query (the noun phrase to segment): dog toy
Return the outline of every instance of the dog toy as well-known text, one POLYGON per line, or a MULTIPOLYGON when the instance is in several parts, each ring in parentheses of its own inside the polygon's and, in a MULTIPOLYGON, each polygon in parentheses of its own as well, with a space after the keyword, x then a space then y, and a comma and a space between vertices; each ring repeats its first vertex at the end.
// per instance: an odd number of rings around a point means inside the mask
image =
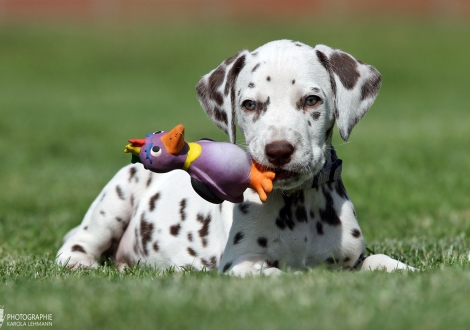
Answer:
POLYGON ((265 203, 268 194, 272 191, 273 187, 274 172, 262 169, 260 165, 254 162, 249 154, 239 147, 233 144, 225 142, 217 142, 207 139, 202 139, 196 142, 185 142, 184 137, 184 125, 178 125, 168 132, 160 131, 147 134, 146 139, 131 139, 123 152, 132 153, 132 163, 141 162, 146 169, 158 173, 164 173, 181 168, 190 174, 192 187, 199 195, 211 203, 219 204, 225 200, 236 203, 243 202, 243 192, 248 188, 254 189, 258 194, 261 201, 265 203))

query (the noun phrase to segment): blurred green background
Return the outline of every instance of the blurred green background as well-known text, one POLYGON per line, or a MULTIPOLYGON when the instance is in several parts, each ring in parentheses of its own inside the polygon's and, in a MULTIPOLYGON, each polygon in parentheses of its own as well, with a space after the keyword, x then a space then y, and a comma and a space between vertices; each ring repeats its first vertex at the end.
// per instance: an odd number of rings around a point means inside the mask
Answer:
MULTIPOLYGON (((107 285, 83 275, 84 282, 72 284, 61 277, 75 276, 63 270, 55 274, 53 259, 65 233, 80 222, 89 205, 105 184, 130 158, 122 152, 127 139, 143 136, 146 132, 169 128, 178 123, 185 123, 188 140, 209 137, 219 140, 228 140, 206 117, 196 100, 195 85, 201 77, 242 48, 253 49, 271 40, 289 38, 313 45, 321 43, 343 50, 378 69, 383 77, 383 85, 376 102, 363 120, 356 126, 348 143, 341 141, 335 131, 335 146, 344 163, 343 179, 356 208, 362 230, 370 248, 377 252, 386 253, 424 269, 449 269, 444 278, 460 284, 439 295, 428 297, 432 301, 451 299, 457 293, 468 292, 468 261, 470 225, 470 139, 469 135, 470 119, 470 23, 463 11, 449 12, 411 10, 402 12, 370 11, 363 15, 321 7, 318 11, 281 12, 259 9, 261 14, 242 6, 235 14, 213 15, 212 11, 191 15, 192 7, 174 7, 182 12, 152 19, 150 14, 130 18, 84 15, 51 18, 49 14, 34 18, 17 10, 7 17, 8 1, 1 0, 0 7, 0 97, 0 285, 11 284, 0 289, 0 305, 9 303, 19 309, 25 306, 36 309, 42 299, 56 297, 66 305, 73 303, 59 291, 65 287, 78 295, 89 280, 92 290, 79 300, 84 305, 93 294, 93 286, 107 285), (46 277, 45 291, 29 281, 46 277), (31 298, 28 292, 35 292, 39 298, 31 298)), ((386 286, 387 279, 372 277, 358 278, 359 284, 346 275, 315 273, 324 281, 331 276, 336 281, 353 282, 361 288, 372 279, 386 286)), ((105 324, 110 320, 104 314, 117 312, 102 305, 101 316, 79 314, 91 324, 99 319, 105 324)), ((384 307, 367 322, 359 324, 375 327, 388 310, 384 307)), ((211 278, 206 284, 239 287, 239 282, 211 278)), ((273 299, 260 285, 265 300, 251 302, 253 308, 273 299)), ((374 293, 368 292, 363 298, 371 301, 370 309, 375 311, 374 293)), ((417 295, 425 293, 428 286, 416 283, 417 295)), ((417 313, 433 309, 423 301, 417 313)), ((403 292, 387 287, 398 299, 403 292)), ((135 290, 134 284, 126 283, 123 290, 135 290)), ((403 318, 407 311, 400 308, 394 311, 403 318)), ((359 328, 346 320, 339 325, 359 328)), ((470 319, 454 319, 458 326, 470 319)), ((115 299, 122 299, 127 293, 116 293, 115 299)), ((156 285, 160 290, 171 278, 156 285)), ((331 298, 340 301, 343 297, 338 293, 331 298)), ((164 296, 174 304, 171 292, 164 296)), ((145 284, 141 295, 148 298, 145 284)), ((143 274, 144 280, 155 277, 143 274)))

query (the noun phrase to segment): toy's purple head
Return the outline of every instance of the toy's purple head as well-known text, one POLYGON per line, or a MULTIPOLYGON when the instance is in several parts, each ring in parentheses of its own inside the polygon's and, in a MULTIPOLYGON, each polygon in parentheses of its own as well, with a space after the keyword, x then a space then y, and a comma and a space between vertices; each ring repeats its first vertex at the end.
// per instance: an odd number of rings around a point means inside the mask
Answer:
POLYGON ((182 169, 188 152, 188 145, 184 140, 184 125, 178 125, 169 132, 160 131, 153 133, 149 133, 144 140, 129 140, 134 148, 140 147, 138 154, 145 168, 157 173, 165 173, 177 169, 182 169))

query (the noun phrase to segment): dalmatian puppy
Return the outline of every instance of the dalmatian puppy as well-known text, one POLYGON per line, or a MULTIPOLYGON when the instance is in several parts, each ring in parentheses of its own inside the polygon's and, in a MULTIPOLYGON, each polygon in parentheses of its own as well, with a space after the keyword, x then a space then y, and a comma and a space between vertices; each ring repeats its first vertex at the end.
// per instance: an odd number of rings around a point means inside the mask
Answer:
POLYGON ((339 50, 321 44, 313 48, 303 43, 286 40, 269 42, 252 52, 244 50, 229 58, 201 79, 197 85, 198 98, 206 113, 218 127, 228 134, 231 142, 235 143, 237 122, 246 140, 247 151, 258 164, 275 172, 274 189, 264 204, 250 188, 244 194, 244 202, 236 204, 230 203, 212 204, 204 200, 192 189, 188 174, 180 169, 160 175, 146 170, 139 164, 126 166, 107 184, 90 207, 81 224, 67 234, 57 256, 57 262, 72 267, 96 267, 98 259, 108 250, 121 268, 139 263, 162 269, 192 267, 198 269, 217 269, 221 272, 238 276, 282 273, 281 269, 299 270, 324 264, 332 268, 376 270, 413 269, 406 265, 385 255, 373 255, 365 258, 365 244, 353 205, 341 179, 341 164, 331 144, 335 121, 342 140, 347 140, 353 128, 369 109, 377 96, 381 83, 381 76, 376 69, 339 50))

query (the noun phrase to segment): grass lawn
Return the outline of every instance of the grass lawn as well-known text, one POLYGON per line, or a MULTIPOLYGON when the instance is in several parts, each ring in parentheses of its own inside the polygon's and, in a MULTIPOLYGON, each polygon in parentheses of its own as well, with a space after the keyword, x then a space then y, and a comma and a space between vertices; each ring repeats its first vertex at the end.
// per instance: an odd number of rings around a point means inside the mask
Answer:
POLYGON ((470 166, 470 24, 456 21, 422 21, 385 19, 356 22, 298 22, 289 24, 236 22, 136 25, 0 25, 0 263, 0 306, 4 306, 4 313, 52 313, 54 329, 178 329, 187 328, 210 329, 468 329, 470 325, 470 181, 468 173, 470 166), (253 49, 268 41, 282 38, 296 39, 312 45, 322 43, 341 49, 376 67, 383 74, 383 86, 375 105, 354 130, 348 144, 335 137, 336 149, 344 164, 343 179, 356 208, 361 227, 369 248, 377 253, 385 253, 421 269, 418 273, 363 273, 333 272, 320 268, 298 275, 290 273, 278 278, 231 278, 212 272, 175 272, 135 267, 125 273, 119 273, 111 262, 96 270, 71 271, 54 265, 54 258, 64 234, 79 222, 93 199, 115 172, 130 160, 122 151, 126 140, 159 129, 167 129, 180 122, 186 124, 188 140, 206 137, 222 140, 227 138, 206 118, 197 101, 194 87, 200 77, 242 48, 253 49))

